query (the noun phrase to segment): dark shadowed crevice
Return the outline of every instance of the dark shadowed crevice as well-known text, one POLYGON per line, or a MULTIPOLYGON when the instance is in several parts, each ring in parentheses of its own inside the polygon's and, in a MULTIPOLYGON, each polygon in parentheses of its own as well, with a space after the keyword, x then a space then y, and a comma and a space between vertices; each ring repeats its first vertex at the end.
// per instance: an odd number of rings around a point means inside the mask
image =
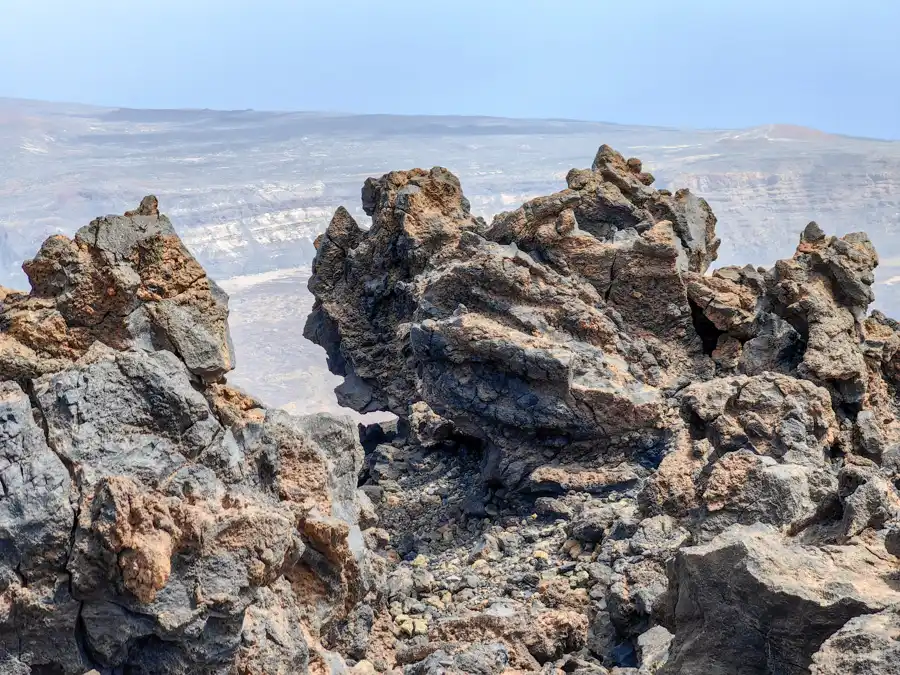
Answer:
POLYGON ((66 673, 65 669, 62 665, 56 664, 33 664, 30 671, 31 675, 65 675, 66 673))
POLYGON ((689 299, 692 322, 696 332, 701 339, 704 353, 711 356, 717 344, 719 337, 725 332, 718 329, 705 315, 700 307, 695 303, 689 299))
POLYGON ((845 452, 838 442, 835 442, 826 448, 827 458, 834 464, 842 463, 846 455, 845 452))
POLYGON ((833 403, 839 422, 843 419, 847 419, 854 423, 856 422, 857 416, 862 409, 862 401, 848 401, 843 399, 835 401, 834 395, 832 395, 833 403))
POLYGON ((693 410, 687 410, 687 422, 688 430, 692 440, 697 441, 707 439, 708 429, 707 423, 693 410))
POLYGON ((495 477, 491 477, 484 481, 483 485, 486 491, 496 491, 504 487, 504 483, 500 479, 495 477))
POLYGON ((667 439, 660 438, 648 448, 640 449, 633 457, 639 465, 644 468, 651 471, 657 470, 667 452, 667 439))
POLYGON ((802 335, 790 342, 786 348, 782 350, 780 361, 787 373, 794 372, 803 360, 807 347, 807 340, 802 335))
POLYGON ((92 668, 99 670, 101 661, 90 647, 87 638, 87 629, 82 614, 84 606, 84 602, 80 602, 78 610, 78 614, 76 618, 74 637, 82 659, 87 669, 92 668))
POLYGON ((786 321, 799 335, 804 348, 809 339, 810 330, 808 317, 802 311, 789 311, 781 308, 781 311, 774 311, 775 315, 786 321))

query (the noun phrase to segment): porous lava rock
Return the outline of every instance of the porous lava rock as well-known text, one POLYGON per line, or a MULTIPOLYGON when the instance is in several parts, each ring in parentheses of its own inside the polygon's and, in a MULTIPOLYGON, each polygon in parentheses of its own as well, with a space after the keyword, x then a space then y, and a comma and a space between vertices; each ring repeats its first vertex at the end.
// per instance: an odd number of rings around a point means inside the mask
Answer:
POLYGON ((332 623, 341 621, 373 591, 376 574, 358 523, 357 477, 364 458, 355 427, 346 419, 323 415, 292 417, 228 386, 223 376, 235 365, 227 324, 227 298, 189 253, 151 196, 129 215, 98 218, 73 238, 51 237, 24 267, 33 285, 29 294, 4 290, 0 298, 0 541, 0 671, 76 674, 95 668, 100 672, 269 674, 345 672, 341 657, 321 647, 320 637, 332 623))
MULTIPOLYGON (((458 180, 445 169, 399 171, 365 181, 361 201, 373 224, 365 229, 341 208, 320 240, 309 287, 316 300, 304 334, 325 349, 330 369, 345 379, 335 392, 343 403, 359 411, 390 411, 400 419, 393 427, 365 428, 364 437, 378 440, 362 483, 387 529, 370 543, 405 571, 469 580, 435 585, 446 599, 423 609, 411 580, 391 601, 401 640, 415 641, 418 616, 436 625, 504 597, 530 605, 523 616, 569 607, 589 618, 584 648, 543 665, 545 672, 600 672, 613 667, 649 669, 667 673, 799 673, 837 663, 834 646, 866 642, 871 656, 845 656, 846 663, 864 663, 891 651, 872 618, 897 602, 900 456, 897 387, 900 383, 900 325, 879 312, 869 312, 878 257, 865 233, 829 236, 814 222, 804 228, 793 256, 768 267, 730 266, 711 269, 719 244, 715 217, 704 200, 686 190, 657 190, 642 163, 602 146, 590 169, 569 171, 565 189, 494 217, 490 224, 472 214, 458 180), (480 581, 466 571, 488 565, 480 581)), ((459 645, 440 648, 450 668, 459 645)), ((507 639, 507 654, 524 653, 507 639)))
POLYGON ((900 595, 900 405, 900 324, 870 308, 878 257, 864 233, 830 236, 814 222, 804 228, 793 256, 767 267, 712 267, 719 243, 710 206, 687 190, 658 190, 642 163, 602 146, 590 169, 569 171, 565 189, 485 221, 473 214, 456 177, 445 168, 399 170, 364 182, 361 201, 373 224, 364 229, 341 207, 319 239, 309 287, 316 300, 304 334, 325 349, 330 370, 343 376, 337 399, 358 412, 388 411, 399 419, 356 429, 344 417, 288 415, 227 384, 234 357, 227 330, 227 298, 186 250, 152 196, 124 216, 100 217, 71 239, 53 236, 25 266, 32 291, 0 290, 0 670, 15 673, 270 673, 676 674, 894 672, 900 595))

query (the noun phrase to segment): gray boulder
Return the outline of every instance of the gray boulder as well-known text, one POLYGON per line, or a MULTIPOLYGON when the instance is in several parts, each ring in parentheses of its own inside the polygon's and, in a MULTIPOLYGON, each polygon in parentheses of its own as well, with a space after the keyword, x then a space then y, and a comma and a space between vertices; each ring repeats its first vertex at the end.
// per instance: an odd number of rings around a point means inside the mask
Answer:
POLYGON ((670 659, 661 672, 684 675, 765 674, 775 672, 793 675, 807 674, 812 658, 827 638, 856 616, 878 612, 900 600, 900 592, 893 582, 895 564, 862 546, 805 547, 791 542, 769 526, 732 526, 708 544, 681 549, 669 567, 670 590, 668 614, 675 636, 670 649, 670 659))
POLYGON ((673 636, 668 630, 661 626, 654 626, 636 638, 641 673, 653 673, 659 670, 667 661, 669 657, 669 651, 673 636))
POLYGON ((500 675, 508 669, 510 659, 506 649, 502 644, 496 643, 485 644, 476 643, 455 654, 451 655, 442 650, 436 651, 420 662, 405 667, 403 675, 500 675))
POLYGON ((875 614, 860 616, 852 619, 825 641, 821 647, 813 656, 810 671, 811 675, 897 675, 900 671, 900 616, 896 607, 875 614))

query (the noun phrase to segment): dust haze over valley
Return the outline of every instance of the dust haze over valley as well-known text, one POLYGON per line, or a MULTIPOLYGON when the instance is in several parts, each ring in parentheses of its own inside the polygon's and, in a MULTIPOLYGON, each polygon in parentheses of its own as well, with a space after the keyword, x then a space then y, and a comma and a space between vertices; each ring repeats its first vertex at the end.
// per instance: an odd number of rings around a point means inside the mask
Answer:
POLYGON ((815 218, 829 233, 868 232, 882 260, 876 272, 876 307, 900 315, 900 142, 846 137, 783 124, 736 130, 690 130, 557 120, 519 120, 483 117, 352 115, 242 111, 118 109, 0 98, 0 264, 0 285, 28 288, 20 266, 51 233, 72 234, 95 216, 126 211, 144 194, 156 194, 188 248, 231 296, 231 326, 239 361, 230 381, 255 393, 267 403, 299 412, 326 410, 348 412, 337 405, 332 390, 342 379, 327 372, 323 351, 301 336, 313 300, 306 288, 316 235, 324 231, 335 209, 343 204, 361 224, 368 224, 359 199, 364 179, 400 168, 445 166, 459 176, 474 213, 488 219, 533 197, 561 190, 569 169, 589 166, 596 148, 605 142, 628 156, 640 156, 660 188, 687 188, 707 199, 719 219, 718 231, 723 243, 716 266, 748 263, 767 265, 791 254, 805 224, 815 218))

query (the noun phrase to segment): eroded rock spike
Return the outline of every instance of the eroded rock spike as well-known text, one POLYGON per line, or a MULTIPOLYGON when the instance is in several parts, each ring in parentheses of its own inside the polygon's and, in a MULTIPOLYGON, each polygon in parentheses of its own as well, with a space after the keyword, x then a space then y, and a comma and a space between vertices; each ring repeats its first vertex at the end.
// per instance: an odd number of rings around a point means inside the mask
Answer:
POLYGON ((153 195, 148 195, 143 198, 139 206, 136 210, 126 211, 124 215, 127 217, 140 216, 144 216, 148 217, 153 216, 159 216, 158 201, 157 197, 153 195))
POLYGON ((356 488, 364 454, 350 420, 323 415, 292 417, 228 386, 223 377, 235 364, 227 326, 228 298, 189 253, 153 197, 146 197, 135 212, 95 219, 74 237, 52 236, 24 267, 33 287, 29 294, 0 289, 0 594, 5 609, 0 625, 0 671, 81 674, 94 668, 94 672, 310 673, 326 663, 345 673, 344 659, 322 646, 324 626, 342 621, 373 591, 375 575, 359 524, 363 505, 356 488))
POLYGON ((443 167, 392 172, 366 181, 360 197, 373 225, 366 231, 341 207, 318 240, 309 288, 316 300, 304 333, 326 349, 329 369, 345 377, 337 398, 357 411, 391 410, 399 419, 360 429, 333 415, 292 416, 228 385, 224 378, 235 362, 227 330, 228 298, 189 253, 152 196, 126 215, 97 218, 73 238, 52 236, 24 267, 33 286, 29 294, 0 289, 0 491, 0 670, 21 673, 136 672, 507 675, 512 672, 608 675, 611 669, 664 675, 893 673, 896 659, 900 515, 900 323, 870 309, 878 257, 865 233, 829 236, 813 222, 803 230, 795 253, 767 268, 728 266, 709 271, 717 255, 716 219, 705 200, 686 190, 656 190, 644 164, 603 145, 590 168, 568 172, 565 189, 485 221, 473 214, 457 178, 443 167))
POLYGON ((108 216, 95 219, 72 239, 58 234, 46 240, 35 258, 22 264, 33 289, 27 297, 6 298, 2 319, 9 327, 0 337, 0 378, 34 377, 58 370, 82 357, 96 340, 114 348, 166 349, 177 353, 192 373, 207 381, 216 381, 234 368, 235 360, 228 327, 227 296, 209 277, 183 244, 169 220, 158 212, 157 198, 150 196, 143 198, 140 208, 123 216, 108 216))

